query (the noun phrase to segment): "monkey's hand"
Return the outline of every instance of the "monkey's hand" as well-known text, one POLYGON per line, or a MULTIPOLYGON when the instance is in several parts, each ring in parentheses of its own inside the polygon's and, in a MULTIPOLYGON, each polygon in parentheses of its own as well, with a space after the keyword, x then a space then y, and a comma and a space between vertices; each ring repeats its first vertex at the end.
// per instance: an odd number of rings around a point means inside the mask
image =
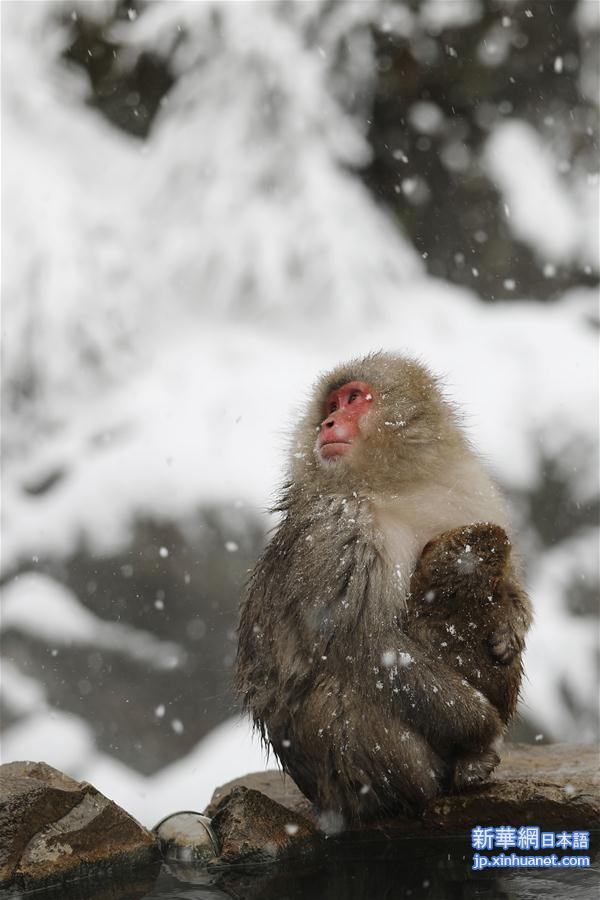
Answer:
POLYGON ((502 606, 505 611, 506 619, 492 631, 488 640, 488 647, 494 661, 504 665, 510 665, 523 650, 525 645, 525 635, 531 623, 532 616, 529 599, 512 574, 508 574, 500 588, 502 595, 502 606))
POLYGON ((488 644, 490 653, 494 660, 502 665, 509 665, 523 649, 524 645, 524 641, 522 635, 515 631, 511 623, 505 622, 492 632, 488 640, 488 644))
POLYGON ((455 606, 472 608, 497 590, 498 586, 502 585, 510 570, 509 562, 511 546, 505 531, 501 527, 488 523, 480 523, 449 530, 428 542, 423 550, 411 582, 411 595, 417 605, 438 605, 440 601, 450 601, 455 606))

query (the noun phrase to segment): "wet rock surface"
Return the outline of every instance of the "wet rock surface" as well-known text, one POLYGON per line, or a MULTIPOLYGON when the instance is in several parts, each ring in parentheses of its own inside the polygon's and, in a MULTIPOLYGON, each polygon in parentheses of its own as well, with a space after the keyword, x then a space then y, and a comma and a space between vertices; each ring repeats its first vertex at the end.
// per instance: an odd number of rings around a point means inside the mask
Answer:
MULTIPOLYGON (((393 835, 440 834, 452 835, 478 824, 496 823, 518 825, 530 823, 558 829, 592 829, 600 827, 600 751, 598 746, 562 744, 536 746, 515 744, 504 747, 502 762, 487 785, 472 791, 438 798, 429 804, 421 818, 411 819, 400 817, 365 826, 364 830, 370 832, 379 829, 393 835)), ((205 812, 213 816, 218 808, 225 808, 229 797, 237 797, 238 809, 244 795, 239 789, 250 789, 247 793, 258 792, 318 829, 319 821, 315 811, 290 778, 277 771, 250 774, 218 788, 205 812)))
POLYGON ((123 810, 86 782, 77 782, 45 763, 14 762, 0 766, 0 885, 27 889, 54 884, 125 869, 131 874, 139 867, 147 867, 158 861, 159 855, 155 838, 123 810))
POLYGON ((438 799, 427 808, 424 824, 429 829, 469 827, 491 819, 502 824, 538 824, 558 830, 593 829, 600 828, 600 748, 596 745, 555 744, 537 747, 523 744, 505 748, 501 763, 489 784, 473 792, 438 799))
MULTIPOLYGON (((559 745, 513 745, 505 748, 503 760, 490 784, 470 792, 437 798, 419 819, 396 818, 343 832, 335 841, 326 841, 324 821, 290 780, 277 771, 250 774, 217 789, 205 813, 212 818, 206 834, 197 835, 199 825, 205 826, 200 814, 187 811, 170 816, 156 827, 168 825, 165 842, 175 847, 176 880, 223 890, 237 896, 276 896, 269 891, 304 880, 314 884, 317 896, 328 896, 326 872, 336 867, 336 884, 344 882, 346 869, 358 879, 365 865, 371 874, 389 854, 388 880, 402 861, 403 872, 419 847, 437 863, 448 854, 440 851, 440 842, 458 840, 456 869, 464 870, 468 846, 465 833, 474 825, 520 825, 530 823, 557 830, 592 830, 600 828, 600 754, 597 746, 559 745), (285 860, 286 866, 263 866, 285 860)), ((45 896, 111 898, 154 896, 151 885, 157 873, 158 849, 156 838, 89 784, 77 782, 44 763, 21 762, 0 766, 0 888, 23 890, 43 887, 45 896)), ((416 867, 415 878, 433 870, 428 861, 416 867)), ((591 876, 581 872, 582 885, 591 876)))
POLYGON ((221 865, 246 863, 273 862, 291 854, 314 848, 321 839, 318 830, 306 817, 276 801, 261 791, 243 786, 236 786, 225 794, 216 807, 212 824, 220 849, 220 855, 216 863, 221 865))

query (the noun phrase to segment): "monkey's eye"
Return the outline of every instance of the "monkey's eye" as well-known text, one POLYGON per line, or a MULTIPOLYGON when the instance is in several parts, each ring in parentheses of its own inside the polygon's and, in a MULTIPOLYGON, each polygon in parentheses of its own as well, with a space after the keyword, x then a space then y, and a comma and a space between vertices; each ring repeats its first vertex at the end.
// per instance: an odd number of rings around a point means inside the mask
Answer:
POLYGON ((349 404, 356 400, 360 396, 360 392, 356 390, 355 390, 350 393, 348 400, 348 404, 349 404))
POLYGON ((331 413, 335 412, 338 408, 338 406, 336 402, 335 401, 329 404, 329 413, 331 413))

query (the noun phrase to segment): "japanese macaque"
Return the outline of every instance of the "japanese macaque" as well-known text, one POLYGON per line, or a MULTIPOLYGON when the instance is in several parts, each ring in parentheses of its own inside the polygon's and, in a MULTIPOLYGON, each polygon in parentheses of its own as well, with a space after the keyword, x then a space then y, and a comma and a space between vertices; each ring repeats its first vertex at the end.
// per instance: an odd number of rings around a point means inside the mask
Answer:
POLYGON ((498 760, 497 749, 518 692, 521 651, 529 621, 529 605, 511 570, 504 530, 509 526, 503 502, 459 426, 457 415, 426 368, 411 359, 378 353, 336 369, 320 381, 295 432, 291 448, 289 478, 277 509, 283 517, 250 578, 239 627, 237 684, 247 711, 297 785, 321 811, 341 814, 345 821, 417 813, 434 795, 485 781, 498 760), (474 526, 469 565, 457 562, 468 554, 463 529, 474 526))

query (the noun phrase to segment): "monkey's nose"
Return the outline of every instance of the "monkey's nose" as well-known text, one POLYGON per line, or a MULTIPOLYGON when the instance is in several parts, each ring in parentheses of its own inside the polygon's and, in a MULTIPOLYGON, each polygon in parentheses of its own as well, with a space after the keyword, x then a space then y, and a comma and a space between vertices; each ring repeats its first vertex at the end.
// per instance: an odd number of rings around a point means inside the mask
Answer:
POLYGON ((325 428, 330 428, 334 427, 335 423, 336 422, 332 419, 328 419, 323 423, 322 427, 325 428))

